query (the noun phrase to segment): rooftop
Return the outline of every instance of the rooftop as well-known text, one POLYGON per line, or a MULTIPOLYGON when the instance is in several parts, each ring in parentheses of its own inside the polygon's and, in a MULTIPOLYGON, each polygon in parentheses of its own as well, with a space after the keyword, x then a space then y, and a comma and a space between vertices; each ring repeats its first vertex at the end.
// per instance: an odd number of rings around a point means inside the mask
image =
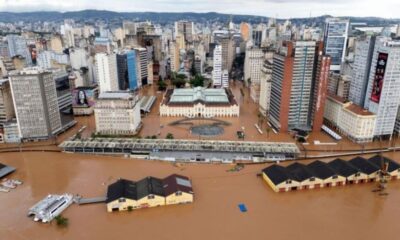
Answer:
POLYGON ((344 108, 358 115, 367 116, 374 116, 375 114, 355 104, 352 103, 348 106, 344 108))
POLYGON ((171 96, 170 101, 171 103, 180 102, 192 102, 199 101, 208 102, 229 103, 228 97, 225 90, 223 89, 207 89, 199 87, 195 87, 197 88, 183 89, 175 89, 172 95, 171 96))
POLYGON ((108 99, 112 100, 112 99, 116 100, 121 99, 129 99, 134 97, 134 95, 132 93, 124 91, 118 91, 116 92, 106 92, 100 93, 99 98, 100 99, 108 99))

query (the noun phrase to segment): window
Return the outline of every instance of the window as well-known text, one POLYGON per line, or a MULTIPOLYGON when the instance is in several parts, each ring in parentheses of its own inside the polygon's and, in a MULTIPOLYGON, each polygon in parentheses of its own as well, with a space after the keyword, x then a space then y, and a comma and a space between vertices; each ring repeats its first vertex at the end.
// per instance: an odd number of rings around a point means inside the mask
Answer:
POLYGON ((178 191, 174 194, 177 196, 181 196, 182 194, 182 192, 180 191, 178 191))
POLYGON ((286 183, 287 184, 291 184, 293 182, 291 180, 287 180, 286 183))
POLYGON ((315 177, 312 177, 311 176, 310 181, 315 181, 315 177))
POLYGON ((154 199, 156 197, 154 195, 150 195, 149 194, 148 199, 154 199))
POLYGON ((360 176, 360 173, 356 173, 355 176, 358 177, 360 176))
POLYGON ((121 202, 119 203, 126 202, 126 199, 125 198, 121 198, 117 201, 121 202))
POLYGON ((338 177, 339 176, 336 175, 332 176, 332 179, 337 179, 338 177))

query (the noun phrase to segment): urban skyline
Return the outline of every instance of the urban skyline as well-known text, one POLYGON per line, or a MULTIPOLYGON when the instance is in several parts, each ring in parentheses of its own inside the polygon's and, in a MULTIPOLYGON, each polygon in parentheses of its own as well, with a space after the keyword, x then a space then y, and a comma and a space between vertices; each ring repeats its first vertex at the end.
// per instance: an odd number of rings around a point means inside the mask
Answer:
POLYGON ((199 0, 201 1, 185 0, 174 1, 168 0, 130 1, 124 0, 108 1, 104 0, 88 1, 89 0, 77 1, 25 0, 18 0, 14 1, 6 0, 0 0, 0 11, 11 12, 57 11, 65 12, 68 11, 78 11, 90 9, 97 10, 104 10, 120 12, 155 12, 159 13, 170 12, 197 12, 201 13, 214 12, 228 14, 251 15, 286 19, 295 18, 303 18, 327 15, 342 17, 346 16, 365 17, 397 18, 396 9, 400 9, 400 3, 395 0, 384 0, 379 2, 372 0, 363 1, 359 0, 352 1, 336 0, 327 2, 322 0, 302 0, 298 1, 290 0, 254 0, 248 1, 244 4, 238 0, 229 1, 225 0, 221 1, 199 0))

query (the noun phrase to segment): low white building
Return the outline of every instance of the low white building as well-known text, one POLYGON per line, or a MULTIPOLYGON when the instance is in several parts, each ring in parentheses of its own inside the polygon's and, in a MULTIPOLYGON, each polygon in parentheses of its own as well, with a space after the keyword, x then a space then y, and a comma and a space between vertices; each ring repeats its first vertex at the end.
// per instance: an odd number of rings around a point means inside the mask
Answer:
POLYGON ((331 95, 327 97, 325 108, 324 117, 333 127, 338 129, 340 133, 346 136, 351 140, 358 143, 369 142, 373 141, 376 119, 376 115, 361 107, 350 102, 346 102, 343 98, 337 96, 331 95))
POLYGON ((96 128, 96 132, 103 134, 108 134, 125 135, 136 134, 141 126, 140 105, 139 100, 139 96, 128 92, 119 91, 117 92, 108 92, 100 93, 99 97, 94 108, 95 116, 96 128))
POLYGON ((200 87, 188 89, 173 89, 167 91, 160 106, 160 116, 166 116, 191 117, 239 117, 240 109, 232 93, 227 89, 207 89, 200 87))

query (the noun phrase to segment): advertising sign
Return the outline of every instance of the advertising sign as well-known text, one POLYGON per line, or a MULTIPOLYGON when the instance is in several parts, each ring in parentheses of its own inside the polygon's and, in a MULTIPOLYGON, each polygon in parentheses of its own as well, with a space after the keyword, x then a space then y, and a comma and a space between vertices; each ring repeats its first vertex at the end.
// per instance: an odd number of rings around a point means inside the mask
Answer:
POLYGON ((90 107, 94 106, 95 102, 95 93, 94 89, 90 88, 77 88, 72 91, 73 98, 73 107, 90 107))
POLYGON ((373 82, 371 97, 371 101, 378 103, 379 103, 382 90, 384 77, 388 58, 388 54, 384 53, 378 53, 377 65, 376 66, 375 76, 373 82))

